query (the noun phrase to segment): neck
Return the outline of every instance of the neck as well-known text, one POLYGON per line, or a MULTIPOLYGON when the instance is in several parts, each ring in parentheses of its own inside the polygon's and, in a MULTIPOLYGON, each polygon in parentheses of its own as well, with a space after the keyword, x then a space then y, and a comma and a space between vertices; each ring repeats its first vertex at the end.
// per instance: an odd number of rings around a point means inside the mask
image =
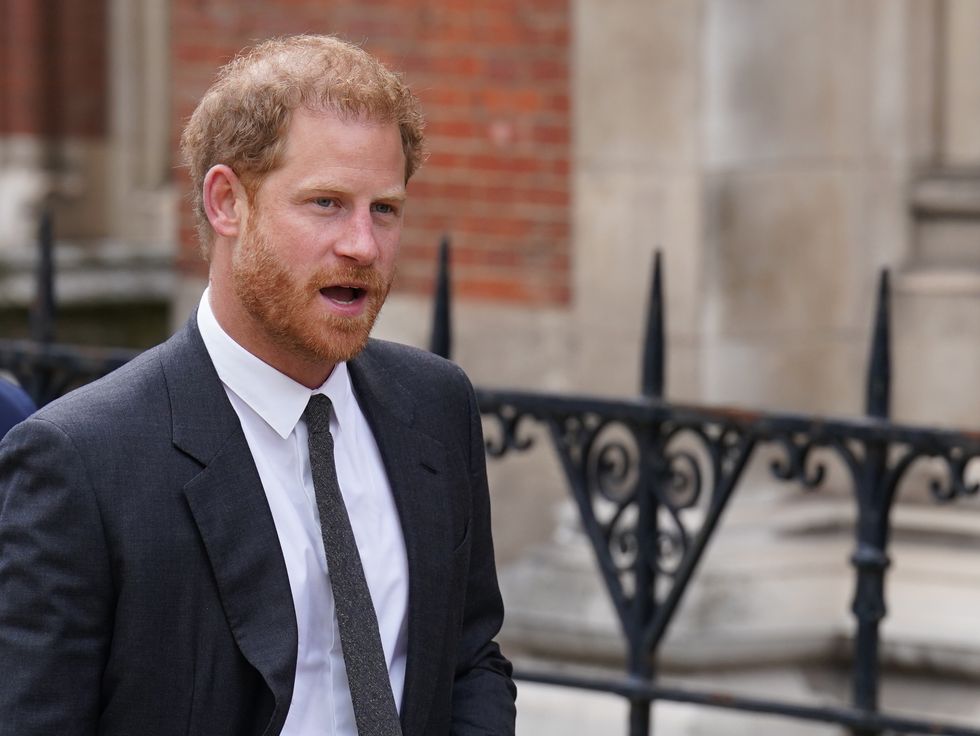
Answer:
POLYGON ((238 301, 224 298, 221 280, 211 279, 209 286, 209 304, 216 320, 224 332, 239 345, 253 355, 298 383, 310 389, 315 389, 322 385, 332 373, 335 365, 313 357, 306 357, 293 347, 281 345, 270 337, 255 321, 254 317, 240 308, 234 308, 238 301))

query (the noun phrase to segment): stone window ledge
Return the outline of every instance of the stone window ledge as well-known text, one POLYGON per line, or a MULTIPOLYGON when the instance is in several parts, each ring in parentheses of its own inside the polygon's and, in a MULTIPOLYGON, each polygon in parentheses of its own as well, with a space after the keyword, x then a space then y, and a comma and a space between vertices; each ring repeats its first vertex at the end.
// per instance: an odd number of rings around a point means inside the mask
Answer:
MULTIPOLYGON (((105 304, 170 302, 175 288, 174 251, 172 243, 142 244, 138 246, 123 241, 107 239, 93 242, 58 241, 55 246, 55 287, 56 301, 59 306, 71 306, 105 304)), ((37 247, 8 248, 0 253, 0 307, 22 307, 32 303, 36 290, 37 247)))
POLYGON ((924 174, 913 184, 911 199, 914 213, 920 217, 959 217, 980 218, 980 168, 972 169, 963 168, 937 171, 924 174))

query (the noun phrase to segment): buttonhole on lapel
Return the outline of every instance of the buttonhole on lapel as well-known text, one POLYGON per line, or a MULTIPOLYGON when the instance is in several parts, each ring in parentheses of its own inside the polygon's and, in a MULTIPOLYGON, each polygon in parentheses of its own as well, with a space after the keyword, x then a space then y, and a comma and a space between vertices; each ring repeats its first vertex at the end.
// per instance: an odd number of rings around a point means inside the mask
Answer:
POLYGON ((422 460, 421 463, 422 467, 428 471, 433 474, 438 474, 438 470, 431 464, 424 460, 422 460))

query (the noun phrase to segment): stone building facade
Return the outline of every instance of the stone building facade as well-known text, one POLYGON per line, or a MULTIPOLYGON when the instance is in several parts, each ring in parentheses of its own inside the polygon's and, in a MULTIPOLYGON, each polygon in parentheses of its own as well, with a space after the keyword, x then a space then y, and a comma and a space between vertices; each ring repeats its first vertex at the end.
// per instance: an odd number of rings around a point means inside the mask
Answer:
POLYGON ((173 263, 176 205, 171 169, 169 69, 169 10, 166 3, 79 2, 75 0, 3 0, 0 4, 0 246, 0 323, 9 337, 24 333, 24 309, 33 297, 37 223, 43 208, 53 212, 58 240, 58 299, 63 308, 59 325, 62 339, 147 346, 167 334, 169 305, 177 281, 173 263))
MULTIPOLYGON (((980 419, 980 121, 980 3, 975 0, 442 0, 0 0, 0 298, 15 315, 31 297, 32 234, 40 206, 53 206, 58 222, 59 294, 80 339, 147 344, 184 319, 203 289, 205 268, 196 254, 175 147, 180 127, 219 64, 246 43, 275 33, 333 32, 359 42, 402 71, 421 97, 429 119, 430 159, 412 183, 400 276, 377 333, 423 346, 427 344, 436 246, 444 232, 454 241, 455 356, 478 384, 628 396, 638 390, 642 321, 654 248, 664 250, 670 346, 666 392, 673 399, 834 414, 860 413, 876 275, 887 266, 894 282, 894 415, 902 421, 977 427, 980 419), (136 313, 150 328, 110 329, 136 313)), ((667 648, 666 667, 684 677, 818 700, 847 691, 840 658, 848 647, 852 510, 844 487, 806 498, 777 488, 760 476, 736 503, 667 648)), ((969 693, 980 673, 980 635, 964 611, 975 609, 980 521, 976 508, 935 509, 912 487, 898 513, 885 658, 892 667, 884 702, 980 720, 969 693)), ((493 465, 497 536, 511 617, 509 636, 515 648, 537 655, 610 662, 619 654, 617 633, 563 502, 565 492, 552 459, 542 456, 493 465), (574 590, 587 614, 564 623, 555 613, 568 605, 574 590)), ((688 733, 791 733, 787 726, 664 708, 688 733)))

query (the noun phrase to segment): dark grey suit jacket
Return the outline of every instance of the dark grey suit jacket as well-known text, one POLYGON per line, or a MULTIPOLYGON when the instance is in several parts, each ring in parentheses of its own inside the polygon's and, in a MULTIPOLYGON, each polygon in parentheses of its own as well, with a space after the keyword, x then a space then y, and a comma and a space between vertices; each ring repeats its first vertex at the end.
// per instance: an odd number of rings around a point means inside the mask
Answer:
MULTIPOLYGON (((279 734, 291 701, 298 635, 285 565, 271 513, 237 417, 224 392, 192 319, 180 333, 107 377, 49 405, 12 431, 0 447, 0 736, 154 736, 158 735, 251 736, 279 734)), ((374 341, 349 365, 354 387, 381 449, 402 524, 409 561, 408 657, 401 719, 405 736, 514 733, 514 690, 509 667, 493 640, 501 624, 502 610, 492 553, 485 460, 477 406, 469 382, 455 365, 412 348, 374 341)))

